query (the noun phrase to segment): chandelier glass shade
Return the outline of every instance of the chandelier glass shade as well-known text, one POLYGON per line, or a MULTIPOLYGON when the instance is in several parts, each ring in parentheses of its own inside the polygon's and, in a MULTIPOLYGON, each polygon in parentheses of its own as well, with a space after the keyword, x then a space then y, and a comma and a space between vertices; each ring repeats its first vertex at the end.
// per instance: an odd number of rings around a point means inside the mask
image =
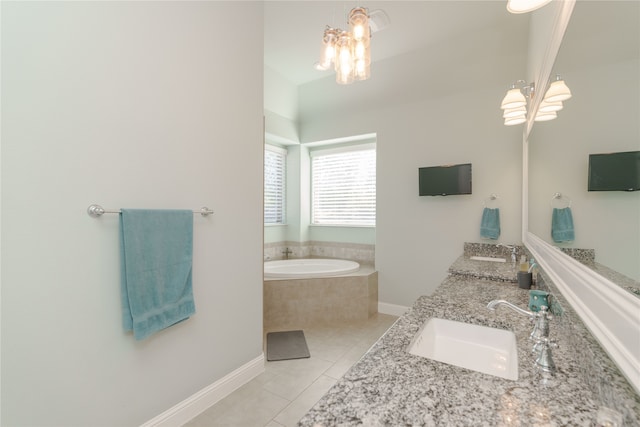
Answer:
POLYGON ((321 47, 320 60, 316 67, 320 70, 326 70, 330 69, 333 63, 335 56, 335 50, 337 38, 337 30, 327 26, 324 32, 321 47))
POLYGON ((370 26, 370 18, 366 8, 356 7, 350 11, 348 18, 349 30, 335 29, 327 26, 324 32, 322 40, 320 59, 316 67, 320 70, 327 70, 333 67, 336 73, 336 82, 340 84, 349 84, 359 80, 367 80, 370 76, 371 55, 370 48, 371 31, 370 26))
POLYGON ((340 84, 351 84, 354 80, 353 44, 351 34, 346 31, 342 31, 339 36, 336 45, 336 56, 335 61, 336 81, 340 84))

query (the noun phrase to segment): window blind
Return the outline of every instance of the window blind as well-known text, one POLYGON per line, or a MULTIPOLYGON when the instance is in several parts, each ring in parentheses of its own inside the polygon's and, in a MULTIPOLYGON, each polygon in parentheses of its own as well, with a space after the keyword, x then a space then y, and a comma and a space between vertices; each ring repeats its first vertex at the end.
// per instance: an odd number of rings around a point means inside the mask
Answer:
POLYGON ((376 212, 376 156, 375 145, 371 144, 347 147, 339 149, 313 151, 311 155, 312 181, 312 224, 321 225, 375 226, 376 212))
POLYGON ((265 145, 264 162, 264 224, 285 224, 286 200, 286 150, 281 148, 269 145, 265 145))

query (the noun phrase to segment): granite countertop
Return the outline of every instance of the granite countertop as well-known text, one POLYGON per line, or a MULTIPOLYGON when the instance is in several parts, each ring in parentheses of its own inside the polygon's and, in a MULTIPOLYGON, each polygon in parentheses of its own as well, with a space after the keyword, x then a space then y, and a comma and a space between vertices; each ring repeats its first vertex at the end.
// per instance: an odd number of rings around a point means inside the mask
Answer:
POLYGON ((640 297, 640 282, 632 279, 610 268, 599 263, 595 263, 590 266, 595 272, 610 280, 629 292, 636 297, 640 297))
MULTIPOLYGON (((552 355, 558 370, 554 376, 540 372, 535 366, 531 343, 528 338, 533 326, 528 318, 503 307, 493 312, 485 307, 492 299, 504 299, 526 309, 528 303, 528 292, 509 282, 494 280, 479 280, 473 276, 474 265, 464 264, 471 261, 462 257, 451 266, 453 271, 465 271, 470 274, 453 274, 446 279, 432 295, 420 297, 414 304, 387 332, 325 395, 299 422, 299 426, 352 426, 443 425, 474 426, 569 425, 588 426, 595 425, 599 408, 604 406, 585 380, 584 367, 573 346, 562 342, 565 335, 580 335, 582 331, 561 331, 564 322, 551 321, 551 338, 559 341, 552 355), (412 355, 406 351, 413 337, 431 316, 503 329, 512 330, 517 337, 519 374, 517 381, 504 379, 412 355)), ((630 425, 640 422, 640 397, 623 386, 624 392, 614 397, 625 409, 625 422, 630 425)), ((617 378, 602 380, 615 383, 621 379, 617 378)), ((475 267, 493 269, 487 265, 475 267)))
POLYGON ((464 276, 470 278, 486 279, 505 282, 517 283, 517 277, 518 267, 512 262, 505 262, 479 261, 470 259, 470 257, 463 255, 458 258, 449 268, 449 273, 464 276))

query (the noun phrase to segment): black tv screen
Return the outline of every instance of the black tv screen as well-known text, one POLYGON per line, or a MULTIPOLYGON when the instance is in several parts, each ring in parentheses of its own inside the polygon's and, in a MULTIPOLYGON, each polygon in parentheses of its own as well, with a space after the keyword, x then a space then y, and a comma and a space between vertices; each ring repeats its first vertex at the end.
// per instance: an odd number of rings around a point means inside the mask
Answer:
POLYGON ((472 172, 471 163, 466 164, 448 165, 425 167, 419 168, 419 196, 438 196, 468 194, 472 194, 472 172))
POLYGON ((588 191, 635 191, 640 190, 640 151, 634 151, 630 152, 624 152, 600 154, 589 154, 589 160, 588 185, 588 191))

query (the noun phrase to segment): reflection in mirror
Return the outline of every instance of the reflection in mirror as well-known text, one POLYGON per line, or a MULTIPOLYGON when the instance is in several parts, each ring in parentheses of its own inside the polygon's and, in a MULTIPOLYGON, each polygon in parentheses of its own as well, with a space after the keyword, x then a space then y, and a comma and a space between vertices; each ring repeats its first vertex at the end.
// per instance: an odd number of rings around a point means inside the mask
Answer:
POLYGON ((529 137, 529 231, 550 244, 567 249, 594 249, 596 262, 586 262, 597 272, 631 291, 640 292, 640 191, 630 192, 615 191, 599 192, 587 192, 589 154, 640 150, 640 26, 640 2, 609 1, 577 2, 553 70, 561 74, 574 95, 566 101, 556 120, 536 123, 529 137), (553 210, 568 207, 570 202, 574 234, 573 238, 563 242, 554 241, 551 230, 553 210))

